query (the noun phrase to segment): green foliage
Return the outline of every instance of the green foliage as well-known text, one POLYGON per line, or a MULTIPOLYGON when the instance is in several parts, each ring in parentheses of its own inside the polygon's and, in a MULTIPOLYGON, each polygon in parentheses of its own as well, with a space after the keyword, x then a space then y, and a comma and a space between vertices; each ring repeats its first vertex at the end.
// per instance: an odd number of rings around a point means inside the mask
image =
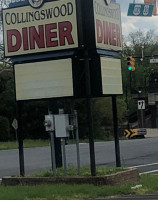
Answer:
POLYGON ((9 122, 7 118, 6 117, 0 116, 0 141, 5 141, 9 139, 10 129, 9 122))
POLYGON ((144 91, 148 91, 150 74, 152 73, 154 66, 154 65, 149 63, 149 59, 153 57, 153 55, 158 55, 158 50, 157 46, 158 42, 158 36, 156 35, 152 29, 145 33, 140 30, 139 31, 133 32, 129 34, 128 39, 127 37, 125 42, 124 40, 124 46, 122 54, 122 68, 124 88, 125 88, 125 83, 128 88, 129 88, 129 75, 126 69, 127 67, 126 60, 127 56, 131 55, 136 58, 135 59, 135 68, 136 68, 134 72, 131 72, 132 80, 132 89, 138 92, 139 90, 144 91), (142 54, 143 53, 143 59, 141 62, 142 54))
MULTIPOLYGON (((25 148, 39 147, 50 146, 50 141, 48 140, 42 140, 40 139, 36 140, 26 139, 23 141, 24 147, 25 148)), ((3 141, 3 143, 1 140, 0 145, 0 150, 15 149, 19 148, 18 147, 18 142, 16 141, 5 141, 7 142, 3 141)))
POLYGON ((34 101, 32 102, 24 102, 22 105, 22 127, 23 135, 25 139, 45 139, 49 138, 49 134, 45 132, 45 128, 43 124, 44 120, 44 116, 48 114, 47 102, 43 101, 38 101, 34 102, 34 101))

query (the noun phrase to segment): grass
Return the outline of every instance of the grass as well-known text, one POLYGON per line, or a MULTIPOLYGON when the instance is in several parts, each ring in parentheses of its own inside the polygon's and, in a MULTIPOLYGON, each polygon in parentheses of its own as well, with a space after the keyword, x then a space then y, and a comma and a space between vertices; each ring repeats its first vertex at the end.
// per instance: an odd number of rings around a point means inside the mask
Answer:
MULTIPOLYGON (((125 170, 126 169, 122 167, 118 168, 120 167, 115 168, 117 167, 110 167, 98 166, 100 167, 96 167, 96 175, 99 176, 106 175, 114 173, 125 170)), ((53 177, 54 175, 53 171, 49 170, 45 170, 47 171, 44 171, 32 174, 33 175, 29 175, 29 176, 34 177, 53 177)), ((72 166, 69 166, 67 169, 67 176, 77 176, 78 174, 77 168, 72 166)), ((80 176, 91 176, 91 172, 89 167, 81 167, 80 174, 80 176)), ((56 173, 55 177, 56 176, 64 176, 64 169, 62 168, 57 168, 56 173)))
MULTIPOLYGON (((24 146, 24 148, 39 147, 50 146, 50 141, 48 140, 44 140, 40 139, 36 140, 29 139, 25 139, 23 142, 24 146)), ((6 142, 0 142, 0 150, 16 149, 18 148, 18 142, 16 141, 8 141, 6 142)), ((84 139, 86 140, 80 140, 80 143, 87 143, 89 142, 88 139, 84 139)), ((75 144, 75 140, 68 140, 68 144, 75 144)), ((99 142, 102 140, 95 140, 95 142, 99 142)), ((109 140, 104 140, 107 141, 109 140)))
MULTIPOLYGON (((48 140, 40 140, 42 139, 36 140, 27 139, 23 141, 24 146, 25 148, 36 147, 41 147, 48 146, 50 145, 50 141, 48 140)), ((0 142, 0 150, 16 149, 18 148, 18 142, 16 141, 8 141, 6 142, 0 142)))
POLYGON ((85 184, 81 185, 68 185, 64 184, 54 185, 48 185, 26 186, 0 186, 0 199, 5 200, 71 200, 91 198, 100 198, 113 195, 117 195, 138 194, 146 194, 157 193, 158 191, 158 176, 154 175, 142 175, 139 181, 135 183, 123 185, 115 186, 97 186, 85 184), (141 185, 143 186, 137 189, 132 189, 130 188, 136 185, 141 185))

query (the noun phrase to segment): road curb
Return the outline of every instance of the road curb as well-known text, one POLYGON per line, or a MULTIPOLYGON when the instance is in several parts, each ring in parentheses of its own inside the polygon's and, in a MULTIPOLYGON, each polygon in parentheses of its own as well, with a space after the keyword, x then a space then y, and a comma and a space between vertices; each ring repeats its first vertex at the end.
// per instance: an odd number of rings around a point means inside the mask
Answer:
POLYGON ((110 175, 102 176, 87 177, 83 177, 79 176, 80 177, 6 177, 2 178, 2 184, 5 185, 29 185, 48 184, 59 184, 63 183, 68 184, 85 184, 104 185, 118 185, 130 183, 135 182, 139 180, 139 174, 137 169, 135 168, 131 168, 133 169, 128 169, 124 171, 115 173, 110 175))

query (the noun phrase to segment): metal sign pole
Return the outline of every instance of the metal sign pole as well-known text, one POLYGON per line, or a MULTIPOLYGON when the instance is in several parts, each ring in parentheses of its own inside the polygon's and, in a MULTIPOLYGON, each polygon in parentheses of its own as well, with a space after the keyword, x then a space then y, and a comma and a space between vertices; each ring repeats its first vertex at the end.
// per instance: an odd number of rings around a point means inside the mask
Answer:
POLYGON ((55 176, 56 174, 56 165, 55 152, 54 138, 54 132, 52 131, 50 132, 51 146, 51 157, 52 165, 52 169, 54 173, 55 176))
POLYGON ((86 79, 86 93, 87 109, 88 119, 89 135, 89 143, 90 153, 91 169, 91 174, 92 176, 96 176, 96 171, 95 154, 94 140, 93 135, 93 122, 92 111, 92 107, 91 90, 90 75, 90 71, 89 60, 88 53, 89 52, 85 51, 85 69, 86 75, 85 73, 86 79))
POLYGON ((65 138, 61 138, 62 152, 63 163, 64 169, 64 175, 67 175, 67 170, 66 159, 66 155, 65 142, 65 138))
POLYGON ((24 176, 25 175, 24 162, 24 157, 23 142, 22 127, 22 107, 21 102, 17 102, 18 119, 19 125, 17 131, 18 137, 19 153, 19 158, 20 172, 20 176, 24 176))
POLYGON ((80 174, 80 160, 79 145, 79 141, 78 126, 77 116, 77 112, 78 111, 74 110, 74 124, 76 129, 75 130, 76 135, 75 133, 76 138, 75 136, 76 140, 76 144, 77 158, 78 173, 79 176, 80 174))
POLYGON ((117 109, 116 96, 112 96, 113 113, 114 131, 115 143, 115 147, 116 163, 116 167, 121 167, 120 152, 119 140, 118 129, 118 122, 117 113, 117 109))

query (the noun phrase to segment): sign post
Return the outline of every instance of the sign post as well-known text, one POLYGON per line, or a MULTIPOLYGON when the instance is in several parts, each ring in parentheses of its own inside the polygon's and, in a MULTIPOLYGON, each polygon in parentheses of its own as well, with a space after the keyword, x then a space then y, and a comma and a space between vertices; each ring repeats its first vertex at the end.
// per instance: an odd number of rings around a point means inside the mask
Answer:
POLYGON ((85 58, 84 57, 85 61, 84 64, 86 75, 85 73, 86 78, 85 76, 86 82, 86 96, 87 108, 88 122, 89 134, 88 132, 89 137, 89 141, 90 155, 91 170, 91 174, 92 176, 96 176, 96 169, 95 158, 94 141, 94 137, 93 137, 94 135, 93 130, 94 132, 93 126, 93 122, 92 109, 92 105, 91 90, 90 73, 90 69, 89 62, 88 53, 89 52, 85 51, 85 56, 84 54, 85 58))
POLYGON ((24 161, 24 156, 23 141, 22 126, 22 102, 17 102, 18 119, 19 127, 18 125, 17 133, 18 137, 19 151, 19 156, 20 172, 20 176, 25 176, 25 172, 24 161))
POLYGON ((113 114, 114 130, 115 146, 116 164, 116 167, 121 167, 120 151, 119 141, 118 126, 118 119, 117 108, 116 97, 114 94, 112 97, 113 114))

